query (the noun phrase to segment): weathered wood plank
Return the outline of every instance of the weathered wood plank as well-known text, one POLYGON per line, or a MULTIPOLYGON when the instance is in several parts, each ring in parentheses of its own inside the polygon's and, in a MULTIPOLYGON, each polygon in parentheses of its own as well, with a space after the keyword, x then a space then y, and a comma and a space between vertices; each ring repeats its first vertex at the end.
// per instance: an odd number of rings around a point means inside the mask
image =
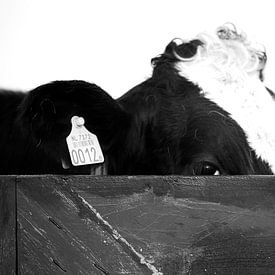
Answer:
POLYGON ((99 223, 97 218, 86 209, 81 202, 72 192, 69 186, 65 185, 61 178, 49 177, 22 177, 18 183, 18 253, 19 271, 23 274, 60 274, 64 273, 69 274, 150 274, 149 270, 144 266, 128 255, 112 235, 105 231, 99 223))
POLYGON ((164 274, 275 274, 275 176, 216 177, 179 177, 175 176, 157 177, 102 177, 76 176, 66 177, 44 176, 34 177, 19 177, 18 192, 19 252, 19 269, 22 274, 35 274, 39 273, 54 274, 82 274, 150 274, 157 270, 164 274))
POLYGON ((15 186, 15 178, 6 178, 0 177, 0 274, 16 274, 16 215, 15 186))
POLYGON ((82 199, 98 211, 102 217, 130 243, 136 250, 141 252, 147 261, 153 262, 156 268, 166 274, 275 274, 275 177, 257 177, 201 177, 197 178, 169 177, 120 177, 110 178, 106 177, 90 178, 67 178, 68 183, 82 199))

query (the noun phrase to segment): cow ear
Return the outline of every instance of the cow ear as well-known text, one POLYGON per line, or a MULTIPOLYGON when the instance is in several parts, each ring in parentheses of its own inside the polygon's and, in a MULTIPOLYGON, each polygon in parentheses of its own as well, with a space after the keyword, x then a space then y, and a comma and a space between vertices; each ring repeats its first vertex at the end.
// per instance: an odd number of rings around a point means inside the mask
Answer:
POLYGON ((55 116, 56 114, 56 109, 53 101, 47 98, 43 100, 40 104, 40 109, 42 117, 47 118, 51 118, 55 116))
POLYGON ((177 46, 175 50, 177 54, 178 55, 182 58, 186 59, 190 59, 196 55, 197 54, 197 50, 199 46, 203 45, 203 43, 199 40, 195 39, 197 40, 192 40, 186 43, 181 43, 181 44, 177 46))

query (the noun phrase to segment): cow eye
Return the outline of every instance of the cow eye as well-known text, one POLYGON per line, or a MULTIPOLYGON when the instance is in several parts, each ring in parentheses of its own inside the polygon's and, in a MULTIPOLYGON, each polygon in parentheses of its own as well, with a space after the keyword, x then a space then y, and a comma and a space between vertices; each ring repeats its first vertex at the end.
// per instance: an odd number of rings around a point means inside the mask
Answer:
POLYGON ((194 164, 193 169, 193 174, 196 175, 205 175, 209 176, 212 175, 216 176, 221 175, 221 173, 218 167, 214 164, 210 162, 202 161, 204 162, 199 162, 194 164))

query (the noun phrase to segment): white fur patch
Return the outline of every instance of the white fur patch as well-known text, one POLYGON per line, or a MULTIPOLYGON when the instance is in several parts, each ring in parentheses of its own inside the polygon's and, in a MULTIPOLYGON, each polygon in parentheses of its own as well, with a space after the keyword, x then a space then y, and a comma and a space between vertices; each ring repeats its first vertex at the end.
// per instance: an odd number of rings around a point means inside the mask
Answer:
POLYGON ((231 114, 231 116, 242 128, 246 134, 250 145, 255 151, 257 156, 268 162, 273 172, 275 173, 275 123, 273 124, 275 117, 275 102, 266 89, 263 83, 259 78, 259 71, 264 68, 265 62, 262 58, 260 50, 249 42, 243 34, 238 37, 235 36, 233 31, 233 38, 226 36, 225 38, 217 33, 215 35, 201 34, 196 37, 204 42, 204 45, 199 47, 196 57, 189 60, 183 59, 176 63, 176 68, 179 72, 179 74, 200 87, 204 96, 208 98, 212 101, 231 114))

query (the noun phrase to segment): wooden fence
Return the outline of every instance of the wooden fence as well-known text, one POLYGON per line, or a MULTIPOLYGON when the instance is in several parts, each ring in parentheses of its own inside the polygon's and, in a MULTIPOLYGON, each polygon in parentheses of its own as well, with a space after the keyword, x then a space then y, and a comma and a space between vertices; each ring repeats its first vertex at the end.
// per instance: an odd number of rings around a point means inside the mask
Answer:
POLYGON ((103 176, 0 176, 0 274, 142 274, 275 274, 275 176, 202 177, 156 176, 113 177, 103 176))

